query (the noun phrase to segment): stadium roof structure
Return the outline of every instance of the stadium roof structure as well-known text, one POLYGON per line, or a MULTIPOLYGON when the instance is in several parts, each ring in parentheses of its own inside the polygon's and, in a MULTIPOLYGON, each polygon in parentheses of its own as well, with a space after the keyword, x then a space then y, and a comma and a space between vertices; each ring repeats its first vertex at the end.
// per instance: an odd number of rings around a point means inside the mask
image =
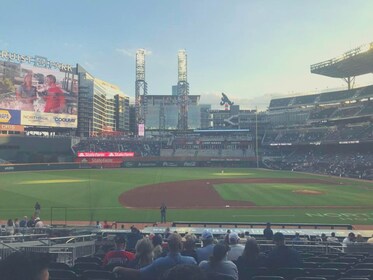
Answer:
POLYGON ((326 61, 311 65, 310 68, 312 73, 326 76, 330 77, 348 79, 353 77, 370 73, 373 73, 373 41, 372 43, 366 44, 349 51, 340 56, 326 61))

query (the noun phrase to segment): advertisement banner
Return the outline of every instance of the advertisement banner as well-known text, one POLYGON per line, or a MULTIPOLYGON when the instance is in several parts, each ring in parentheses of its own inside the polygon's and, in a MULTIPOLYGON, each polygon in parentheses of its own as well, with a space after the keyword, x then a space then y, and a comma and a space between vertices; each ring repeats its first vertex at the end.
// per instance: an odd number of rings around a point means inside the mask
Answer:
POLYGON ((77 155, 78 158, 84 157, 97 158, 116 157, 134 157, 134 152, 78 152, 77 155))
POLYGON ((77 127, 77 116, 73 115, 65 114, 60 114, 46 113, 36 112, 22 111, 21 114, 21 124, 24 125, 46 126, 51 127, 56 127, 73 128, 77 127))
POLYGON ((21 115, 19 110, 0 109, 0 123, 5 124, 12 124, 17 125, 21 124, 21 115))
POLYGON ((0 124, 0 131, 11 131, 24 132, 24 126, 20 125, 4 124, 0 124))

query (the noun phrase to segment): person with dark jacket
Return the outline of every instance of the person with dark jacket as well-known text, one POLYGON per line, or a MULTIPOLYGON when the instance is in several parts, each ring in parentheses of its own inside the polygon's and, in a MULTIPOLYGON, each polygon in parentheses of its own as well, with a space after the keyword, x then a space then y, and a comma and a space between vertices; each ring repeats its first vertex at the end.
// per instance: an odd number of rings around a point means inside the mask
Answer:
POLYGON ((267 267, 274 269, 284 267, 301 267, 302 263, 301 257, 297 251, 285 245, 285 239, 283 233, 278 232, 273 235, 273 240, 276 246, 273 250, 269 253, 267 261, 267 267))

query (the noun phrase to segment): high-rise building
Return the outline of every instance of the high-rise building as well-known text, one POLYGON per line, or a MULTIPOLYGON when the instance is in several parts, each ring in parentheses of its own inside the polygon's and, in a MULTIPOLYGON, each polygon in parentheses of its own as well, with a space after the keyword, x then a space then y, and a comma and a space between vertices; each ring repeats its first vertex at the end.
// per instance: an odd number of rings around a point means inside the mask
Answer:
POLYGON ((108 134, 116 132, 123 133, 129 133, 129 97, 124 94, 117 86, 96 78, 90 74, 82 67, 78 65, 77 70, 79 77, 79 89, 78 112, 78 124, 77 135, 86 137, 95 135, 108 134))

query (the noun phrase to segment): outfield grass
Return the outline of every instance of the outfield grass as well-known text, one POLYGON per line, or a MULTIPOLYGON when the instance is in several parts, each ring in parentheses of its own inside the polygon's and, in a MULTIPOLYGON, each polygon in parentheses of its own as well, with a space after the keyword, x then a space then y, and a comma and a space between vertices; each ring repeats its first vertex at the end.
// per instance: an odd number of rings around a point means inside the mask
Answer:
POLYGON ((223 174, 219 168, 135 168, 131 169, 81 170, 0 173, 0 219, 14 218, 32 214, 34 203, 38 200, 42 207, 42 218, 47 221, 51 219, 51 207, 63 207, 53 209, 53 219, 64 219, 66 210, 66 220, 100 220, 138 222, 152 222, 159 221, 159 209, 138 210, 123 208, 117 199, 121 193, 140 186, 163 182, 171 182, 183 180, 221 178, 320 178, 342 182, 344 185, 331 185, 313 184, 309 185, 273 184, 253 184, 247 185, 227 184, 214 186, 223 198, 229 200, 244 200, 251 201, 260 206, 339 206, 339 208, 322 208, 318 209, 304 207, 300 209, 236 209, 230 208, 205 210, 197 209, 180 209, 168 211, 168 220, 223 221, 234 221, 257 222, 269 221, 276 222, 299 222, 373 224, 373 205, 372 201, 373 184, 368 182, 320 176, 291 172, 259 170, 255 169, 225 169, 223 174), (325 193, 321 195, 300 195, 292 192, 296 189, 313 189, 325 193), (348 206, 359 207, 352 209, 348 206))

